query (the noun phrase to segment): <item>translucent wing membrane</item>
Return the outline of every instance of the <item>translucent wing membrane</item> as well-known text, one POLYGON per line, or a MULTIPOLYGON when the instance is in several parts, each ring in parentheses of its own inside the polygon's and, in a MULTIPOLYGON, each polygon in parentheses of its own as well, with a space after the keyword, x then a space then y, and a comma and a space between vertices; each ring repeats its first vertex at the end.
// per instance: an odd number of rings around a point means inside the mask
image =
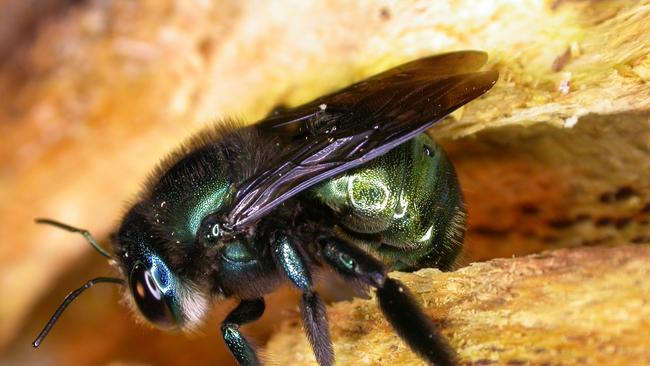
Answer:
POLYGON ((484 65, 487 59, 487 54, 479 51, 459 51, 423 58, 395 67, 338 91, 321 97, 313 101, 289 110, 268 117, 260 122, 259 126, 266 129, 277 128, 289 125, 295 125, 312 117, 320 112, 323 104, 330 104, 351 105, 356 103, 359 99, 390 88, 396 83, 401 81, 412 82, 419 80, 425 82, 448 75, 464 74, 474 72, 484 65))
POLYGON ((499 76, 496 71, 474 72, 487 60, 484 53, 472 51, 463 51, 420 59, 387 71, 301 106, 268 117, 255 126, 265 133, 276 134, 283 145, 283 153, 274 163, 243 184, 227 217, 232 228, 242 227, 257 220, 284 201, 319 182, 353 168, 383 154, 427 129, 461 106, 483 94, 493 86, 499 76))

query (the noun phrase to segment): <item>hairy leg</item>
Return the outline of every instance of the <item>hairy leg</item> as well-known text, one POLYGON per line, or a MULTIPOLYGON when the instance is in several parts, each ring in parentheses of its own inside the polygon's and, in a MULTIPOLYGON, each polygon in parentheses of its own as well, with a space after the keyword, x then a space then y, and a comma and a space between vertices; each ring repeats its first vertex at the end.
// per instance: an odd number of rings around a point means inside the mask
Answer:
POLYGON ((329 329, 325 307, 321 299, 314 290, 311 275, 303 257, 299 250, 295 247, 290 239, 284 235, 280 235, 275 241, 273 245, 273 255, 279 266, 293 285, 302 291, 301 310, 305 329, 318 363, 322 366, 330 366, 334 364, 334 354, 329 332, 329 329))
POLYGON ((377 298, 382 311, 392 326, 402 339, 418 354, 431 364, 441 366, 452 366, 458 364, 454 352, 431 319, 425 314, 407 287, 400 282, 387 276, 385 266, 380 262, 368 254, 353 246, 337 240, 328 240, 322 244, 321 253, 330 266, 343 276, 376 288, 377 298))

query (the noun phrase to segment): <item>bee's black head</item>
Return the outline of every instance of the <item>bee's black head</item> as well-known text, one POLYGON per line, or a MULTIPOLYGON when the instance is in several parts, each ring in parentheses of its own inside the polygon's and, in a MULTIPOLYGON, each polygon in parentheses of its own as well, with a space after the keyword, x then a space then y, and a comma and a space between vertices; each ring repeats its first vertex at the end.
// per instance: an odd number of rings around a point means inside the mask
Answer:
POLYGON ((186 146, 162 164, 154 174, 144 192, 123 218, 114 241, 115 259, 130 288, 131 302, 148 321, 161 328, 192 328, 204 315, 208 300, 212 295, 221 296, 218 272, 219 268, 218 258, 229 241, 209 237, 209 243, 205 243, 206 236, 212 235, 215 228, 221 227, 212 223, 211 218, 227 208, 234 194, 233 186, 242 179, 241 158, 245 154, 239 151, 247 146, 242 136, 235 135, 215 143, 213 139, 197 141, 189 150, 186 146))
POLYGON ((162 249, 170 245, 169 239, 150 223, 148 217, 140 212, 140 206, 135 206, 125 217, 117 235, 116 254, 116 261, 120 269, 127 280, 131 302, 149 322, 160 328, 167 329, 175 329, 190 328, 201 320, 206 310, 208 294, 196 283, 177 269, 178 263, 169 256, 174 254, 162 249))
POLYGON ((103 249, 87 231, 48 219, 40 219, 36 222, 52 225, 68 231, 82 234, 97 251, 116 265, 124 279, 101 277, 93 279, 68 295, 34 342, 35 348, 41 343, 64 310, 81 293, 98 283, 112 283, 128 286, 127 301, 152 324, 165 329, 191 329, 198 324, 206 312, 208 301, 212 296, 220 297, 246 294, 241 287, 256 293, 260 292, 258 284, 246 274, 255 269, 258 278, 267 274, 258 268, 272 270, 269 263, 261 263, 252 256, 255 252, 248 237, 223 236, 219 231, 222 221, 213 222, 227 208, 234 194, 233 188, 254 173, 251 169, 273 154, 259 155, 265 148, 259 149, 257 131, 250 129, 234 129, 234 123, 223 128, 204 131, 165 160, 152 175, 140 197, 123 218, 113 241, 113 254, 103 249))
POLYGON ((129 287, 130 292, 129 301, 152 324, 165 329, 192 329, 202 318, 207 307, 208 291, 203 291, 192 281, 173 270, 166 256, 172 253, 158 250, 165 247, 173 248, 156 229, 142 212, 142 204, 136 204, 126 215, 115 238, 115 250, 113 255, 100 246, 89 232, 51 219, 36 219, 36 223, 51 225, 67 231, 81 234, 98 253, 109 259, 109 263, 115 264, 126 279, 110 277, 98 277, 90 280, 80 287, 68 294, 32 343, 34 347, 39 347, 68 306, 86 290, 99 283, 110 283, 129 287))

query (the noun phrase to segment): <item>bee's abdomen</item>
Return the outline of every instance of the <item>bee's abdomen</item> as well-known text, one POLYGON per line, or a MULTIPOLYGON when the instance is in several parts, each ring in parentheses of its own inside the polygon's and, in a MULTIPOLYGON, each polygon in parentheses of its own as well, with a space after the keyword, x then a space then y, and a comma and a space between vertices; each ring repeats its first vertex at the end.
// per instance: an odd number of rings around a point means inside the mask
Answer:
POLYGON ((437 144, 426 135, 422 134, 414 139, 371 161, 367 164, 318 185, 312 191, 318 200, 330 207, 337 215, 342 228, 341 235, 379 256, 393 269, 412 270, 425 267, 449 268, 460 251, 464 232, 465 216, 461 191, 453 167, 437 144))

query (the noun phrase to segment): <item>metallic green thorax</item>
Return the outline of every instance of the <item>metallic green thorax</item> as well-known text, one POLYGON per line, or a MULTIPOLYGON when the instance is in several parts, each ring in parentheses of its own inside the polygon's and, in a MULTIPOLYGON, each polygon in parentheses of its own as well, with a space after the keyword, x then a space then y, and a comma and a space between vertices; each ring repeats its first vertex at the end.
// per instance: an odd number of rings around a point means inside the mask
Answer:
POLYGON ((462 193, 453 167, 440 147, 424 133, 360 167, 318 185, 309 192, 340 215, 341 234, 381 258, 393 269, 407 270, 428 267, 449 269, 460 250, 464 233, 465 214, 462 193))

